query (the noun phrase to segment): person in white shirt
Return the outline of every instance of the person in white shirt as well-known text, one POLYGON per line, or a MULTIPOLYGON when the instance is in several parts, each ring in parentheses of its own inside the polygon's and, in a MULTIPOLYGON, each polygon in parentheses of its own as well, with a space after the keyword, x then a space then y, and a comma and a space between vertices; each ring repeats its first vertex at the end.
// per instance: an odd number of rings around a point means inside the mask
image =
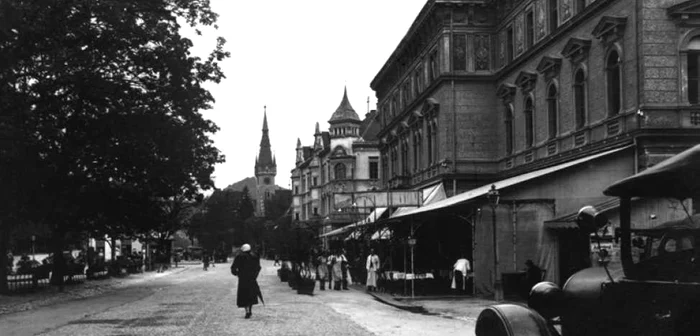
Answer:
POLYGON ((377 291, 377 281, 378 275, 377 273, 380 267, 380 260, 374 249, 371 249, 366 262, 367 278, 366 285, 368 291, 377 291))
POLYGON ((462 291, 466 291, 466 285, 467 279, 471 270, 471 266, 469 260, 463 257, 456 261, 453 267, 453 276, 451 289, 461 289, 462 291))

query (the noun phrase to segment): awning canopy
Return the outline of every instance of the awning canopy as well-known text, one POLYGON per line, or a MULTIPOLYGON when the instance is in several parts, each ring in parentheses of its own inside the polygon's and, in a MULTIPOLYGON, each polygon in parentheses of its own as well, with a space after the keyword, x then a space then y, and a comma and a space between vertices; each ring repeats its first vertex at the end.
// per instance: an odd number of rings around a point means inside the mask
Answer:
POLYGON ((611 150, 582 158, 539 170, 523 174, 485 185, 437 202, 418 208, 403 212, 398 215, 394 215, 390 218, 395 218, 418 214, 453 206, 470 201, 476 198, 487 195, 493 184, 498 189, 502 189, 556 172, 586 162, 631 148, 633 146, 626 146, 621 148, 611 150))
MULTIPOLYGON (((557 230, 560 229, 578 229, 578 225, 576 223, 576 219, 578 216, 578 211, 553 219, 544 222, 544 227, 547 229, 557 230)), ((603 213, 617 208, 619 207, 619 198, 613 198, 597 204, 593 206, 599 213, 603 213)))
POLYGON ((319 236, 320 238, 333 236, 342 234, 347 233, 357 228, 374 222, 380 219, 387 209, 386 207, 379 207, 373 211, 364 219, 360 221, 337 229, 326 233, 319 236))
MULTIPOLYGON (((443 184, 441 183, 426 188, 422 190, 422 205, 425 206, 446 199, 446 195, 443 184)), ((416 209, 419 209, 419 207, 400 207, 392 213, 391 218, 396 218, 404 216, 407 213, 416 209)))

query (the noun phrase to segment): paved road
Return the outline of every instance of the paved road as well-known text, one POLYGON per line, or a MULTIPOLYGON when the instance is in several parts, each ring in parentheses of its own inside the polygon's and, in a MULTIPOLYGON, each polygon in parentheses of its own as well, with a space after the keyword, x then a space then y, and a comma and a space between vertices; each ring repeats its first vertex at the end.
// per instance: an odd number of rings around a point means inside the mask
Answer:
POLYGON ((376 301, 370 296, 359 291, 316 291, 314 296, 298 295, 276 277, 276 270, 269 261, 263 261, 263 270, 259 279, 267 305, 254 306, 252 320, 243 319, 244 311, 235 306, 235 291, 237 279, 230 275, 227 265, 222 264, 205 272, 198 266, 188 266, 178 273, 157 277, 98 296, 86 299, 61 303, 29 311, 0 316, 0 334, 5 335, 256 335, 450 335, 473 335, 473 325, 468 321, 411 313, 388 306, 376 301))

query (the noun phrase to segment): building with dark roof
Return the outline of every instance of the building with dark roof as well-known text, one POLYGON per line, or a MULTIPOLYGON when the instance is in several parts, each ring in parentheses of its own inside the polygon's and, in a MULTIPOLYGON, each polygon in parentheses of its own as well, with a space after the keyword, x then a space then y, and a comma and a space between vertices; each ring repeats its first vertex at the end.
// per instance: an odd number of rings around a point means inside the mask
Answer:
POLYGON ((376 111, 369 111, 362 120, 350 104, 346 89, 339 105, 328 121, 329 127, 327 131, 322 131, 318 122, 316 123, 311 146, 302 146, 302 142, 298 138, 296 150, 296 167, 291 171, 293 200, 293 219, 301 221, 315 221, 326 223, 327 230, 357 221, 359 217, 337 208, 333 198, 336 193, 349 193, 379 189, 379 158, 377 134, 379 127, 376 117, 376 111))

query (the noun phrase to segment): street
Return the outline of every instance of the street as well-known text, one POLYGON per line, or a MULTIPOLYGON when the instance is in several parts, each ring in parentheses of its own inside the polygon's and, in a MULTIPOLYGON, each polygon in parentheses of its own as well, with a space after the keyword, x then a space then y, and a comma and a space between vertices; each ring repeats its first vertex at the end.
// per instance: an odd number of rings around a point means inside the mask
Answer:
POLYGON ((235 306, 237 278, 231 275, 227 264, 220 264, 204 272, 200 265, 190 265, 171 273, 157 274, 144 281, 127 285, 102 294, 84 299, 68 301, 13 314, 0 315, 0 328, 2 335, 244 335, 252 334, 265 335, 473 335, 473 321, 407 312, 379 302, 362 291, 319 291, 317 286, 313 296, 299 295, 286 284, 279 281, 271 261, 263 260, 263 269, 258 279, 267 304, 254 306, 252 319, 243 319, 244 311, 235 306))

